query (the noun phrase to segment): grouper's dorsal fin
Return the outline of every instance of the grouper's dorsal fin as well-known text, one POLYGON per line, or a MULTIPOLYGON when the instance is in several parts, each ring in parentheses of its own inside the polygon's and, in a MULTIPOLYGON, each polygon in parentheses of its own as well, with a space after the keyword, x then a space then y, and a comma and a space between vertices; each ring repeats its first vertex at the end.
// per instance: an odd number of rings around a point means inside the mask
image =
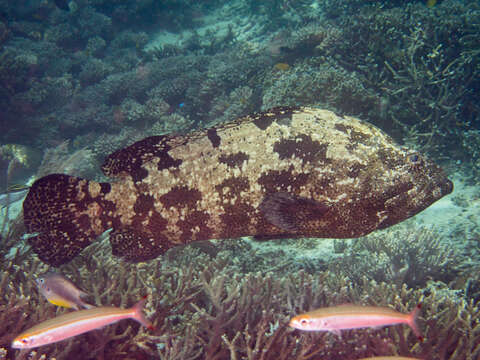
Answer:
POLYGON ((296 107, 277 107, 270 110, 239 118, 233 121, 217 125, 208 129, 202 129, 186 135, 164 135, 148 137, 129 146, 118 150, 108 156, 105 160, 102 166, 102 170, 106 176, 117 177, 131 176, 134 180, 143 179, 147 174, 142 165, 150 161, 154 158, 158 158, 158 166, 159 170, 175 167, 177 167, 182 163, 182 159, 175 159, 169 154, 169 150, 185 144, 190 141, 203 137, 207 137, 211 142, 213 147, 218 147, 220 144, 220 138, 218 134, 227 129, 241 125, 247 122, 251 122, 264 131, 273 121, 288 122, 294 112, 302 112, 302 108, 296 107))
POLYGON ((117 150, 106 158, 102 166, 102 170, 106 176, 117 177, 130 176, 135 179, 144 178, 146 170, 142 168, 142 165, 150 161, 154 158, 159 158, 159 170, 179 166, 182 160, 175 159, 167 152, 171 149, 186 142, 185 138, 181 136, 169 135, 162 135, 149 137, 139 141, 125 148, 117 150))

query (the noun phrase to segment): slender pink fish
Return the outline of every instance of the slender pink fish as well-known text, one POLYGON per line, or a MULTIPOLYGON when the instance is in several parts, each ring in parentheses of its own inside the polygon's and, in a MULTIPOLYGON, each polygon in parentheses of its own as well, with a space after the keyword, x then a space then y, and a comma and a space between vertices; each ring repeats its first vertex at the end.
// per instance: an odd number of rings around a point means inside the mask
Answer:
POLYGON ((408 314, 401 313, 390 308, 382 307, 347 305, 343 305, 318 309, 292 318, 289 325, 294 328, 307 331, 329 331, 339 335, 342 330, 373 327, 374 328, 399 324, 406 324, 410 326, 417 337, 421 340, 423 339, 416 323, 416 320, 422 304, 418 304, 412 312, 408 314))
POLYGON ((153 325, 144 317, 142 311, 146 298, 144 298, 131 308, 125 309, 114 307, 100 307, 72 312, 50 319, 32 327, 16 337, 12 343, 12 348, 24 349, 37 347, 53 343, 82 334, 89 331, 100 328, 124 319, 134 319, 149 329, 153 329, 153 325))

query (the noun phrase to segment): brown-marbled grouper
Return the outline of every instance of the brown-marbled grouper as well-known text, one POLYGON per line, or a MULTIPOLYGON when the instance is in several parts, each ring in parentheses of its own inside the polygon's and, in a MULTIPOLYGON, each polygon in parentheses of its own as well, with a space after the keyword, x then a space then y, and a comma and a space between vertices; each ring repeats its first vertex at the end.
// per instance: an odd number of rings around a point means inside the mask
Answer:
POLYGON ((111 183, 100 183, 61 174, 52 174, 39 179, 33 184, 23 205, 25 223, 29 232, 39 234, 28 240, 43 261, 55 266, 68 262, 105 230, 113 228, 110 237, 113 254, 131 261, 143 261, 154 258, 174 246, 200 240, 253 236, 261 239, 293 237, 355 238, 398 223, 418 213, 451 191, 453 186, 440 167, 416 152, 399 146, 388 135, 369 123, 321 109, 279 107, 185 135, 167 135, 148 137, 108 156, 102 167, 104 174, 117 179, 111 183))

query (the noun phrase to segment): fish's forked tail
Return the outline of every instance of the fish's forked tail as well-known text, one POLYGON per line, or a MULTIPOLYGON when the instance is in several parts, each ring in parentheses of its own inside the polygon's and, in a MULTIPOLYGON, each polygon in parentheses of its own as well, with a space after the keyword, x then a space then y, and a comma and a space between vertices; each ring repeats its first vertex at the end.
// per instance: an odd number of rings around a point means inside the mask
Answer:
POLYGON ((100 234, 112 226, 113 219, 107 213, 112 213, 115 207, 113 203, 104 199, 105 195, 110 192, 111 186, 107 183, 99 183, 63 174, 52 174, 41 178, 34 182, 23 204, 24 222, 28 232, 39 234, 30 238, 29 242, 41 260, 51 265, 56 266, 69 262, 96 238, 100 234))
POLYGON ((408 321, 407 319, 408 324, 411 328, 419 341, 423 342, 424 339, 418 327, 417 323, 417 319, 421 309, 422 305, 420 302, 411 312, 408 317, 408 321))
POLYGON ((132 318, 150 330, 154 330, 155 328, 152 323, 148 320, 146 318, 143 313, 143 308, 146 302, 147 296, 144 296, 141 300, 136 303, 131 309, 133 312, 132 318))

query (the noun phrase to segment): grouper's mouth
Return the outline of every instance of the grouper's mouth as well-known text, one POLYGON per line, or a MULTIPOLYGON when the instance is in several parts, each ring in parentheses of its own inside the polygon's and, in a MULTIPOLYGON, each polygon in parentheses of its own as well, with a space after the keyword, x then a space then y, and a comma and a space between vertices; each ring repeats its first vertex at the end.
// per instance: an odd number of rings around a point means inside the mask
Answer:
POLYGON ((418 184, 411 182, 406 183, 387 194, 384 199, 385 210, 390 215, 382 221, 377 228, 382 229, 394 225, 421 212, 440 199, 453 191, 453 183, 445 176, 436 175, 434 179, 430 178, 429 181, 418 184))

